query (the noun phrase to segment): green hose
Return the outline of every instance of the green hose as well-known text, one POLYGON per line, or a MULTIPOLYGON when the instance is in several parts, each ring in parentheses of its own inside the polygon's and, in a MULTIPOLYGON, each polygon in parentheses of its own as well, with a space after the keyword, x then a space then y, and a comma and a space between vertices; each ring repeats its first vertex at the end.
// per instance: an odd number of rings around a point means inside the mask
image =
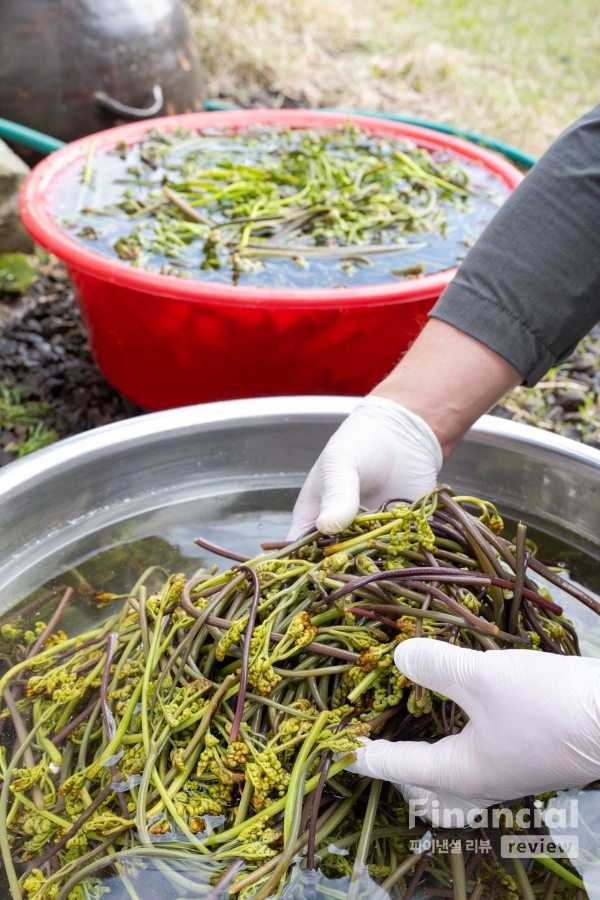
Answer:
MULTIPOLYGON (((321 108, 321 111, 372 116, 428 128, 465 139, 482 147, 499 152, 513 162, 528 169, 535 164, 538 158, 506 143, 466 130, 460 129, 441 123, 417 118, 402 114, 364 110, 337 108, 321 108)), ((217 100, 207 100, 203 107, 208 111, 221 111, 240 108, 230 104, 223 103, 217 100)))
POLYGON ((18 124, 0 117, 0 138, 11 141, 39 152, 43 154, 48 154, 65 146, 64 142, 39 132, 33 129, 18 124))

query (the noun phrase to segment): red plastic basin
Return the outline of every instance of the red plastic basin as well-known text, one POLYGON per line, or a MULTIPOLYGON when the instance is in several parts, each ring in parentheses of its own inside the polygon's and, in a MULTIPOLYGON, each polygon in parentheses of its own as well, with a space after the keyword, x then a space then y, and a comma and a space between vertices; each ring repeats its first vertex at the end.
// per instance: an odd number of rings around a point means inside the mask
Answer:
MULTIPOLYGON (((455 269, 420 278, 368 287, 340 289, 273 289, 243 288, 181 279, 138 270, 119 260, 104 257, 77 243, 53 221, 48 205, 49 188, 71 162, 85 158, 90 139, 86 137, 51 155, 34 169, 21 190, 22 220, 35 241, 68 264, 96 362, 114 387, 145 409, 156 410, 201 402, 244 397, 301 394, 365 394, 392 368, 423 326, 429 310, 454 275, 455 269)), ((350 119, 373 135, 405 137, 428 149, 446 148, 462 157, 478 160, 514 190, 523 177, 518 170, 499 156, 467 142, 428 129, 369 117, 296 110, 248 110, 191 114, 129 124, 96 134, 95 153, 111 151, 119 141, 134 142, 151 127, 162 129, 217 127, 238 128, 258 124, 308 128, 333 127, 350 119)))

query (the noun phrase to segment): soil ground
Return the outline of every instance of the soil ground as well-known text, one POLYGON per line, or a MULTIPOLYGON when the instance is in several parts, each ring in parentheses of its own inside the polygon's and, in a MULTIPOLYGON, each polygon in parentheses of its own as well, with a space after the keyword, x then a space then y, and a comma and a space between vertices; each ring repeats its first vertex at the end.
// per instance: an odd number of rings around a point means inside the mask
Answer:
POLYGON ((12 295, 0 293, 0 382, 4 387, 4 398, 0 397, 0 466, 7 464, 28 449, 102 425, 139 414, 141 410, 114 390, 103 377, 93 360, 85 331, 65 269, 57 260, 50 259, 38 267, 39 279, 25 295, 17 299, 12 295), (37 439, 30 440, 38 425, 37 439), (30 422, 28 413, 33 413, 34 423, 30 422), (7 390, 11 395, 12 403, 7 400, 7 390))

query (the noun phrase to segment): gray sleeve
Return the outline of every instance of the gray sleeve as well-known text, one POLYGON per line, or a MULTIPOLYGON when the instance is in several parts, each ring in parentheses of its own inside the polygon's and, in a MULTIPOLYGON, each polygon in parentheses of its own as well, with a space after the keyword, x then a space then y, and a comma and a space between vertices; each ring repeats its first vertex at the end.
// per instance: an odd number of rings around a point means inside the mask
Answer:
POLYGON ((525 384, 532 385, 555 363, 566 356, 600 318, 600 104, 565 131, 552 145, 494 217, 431 312, 431 316, 446 322, 478 340, 507 360, 522 374, 525 384))

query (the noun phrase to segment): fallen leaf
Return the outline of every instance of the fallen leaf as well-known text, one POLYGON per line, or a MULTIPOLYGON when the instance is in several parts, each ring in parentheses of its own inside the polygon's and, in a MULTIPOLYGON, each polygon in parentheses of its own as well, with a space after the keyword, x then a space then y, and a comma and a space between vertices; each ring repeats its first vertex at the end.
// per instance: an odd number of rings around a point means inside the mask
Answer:
POLYGON ((19 253, 6 253, 0 255, 0 291, 23 294, 37 281, 38 274, 28 255, 19 253))

